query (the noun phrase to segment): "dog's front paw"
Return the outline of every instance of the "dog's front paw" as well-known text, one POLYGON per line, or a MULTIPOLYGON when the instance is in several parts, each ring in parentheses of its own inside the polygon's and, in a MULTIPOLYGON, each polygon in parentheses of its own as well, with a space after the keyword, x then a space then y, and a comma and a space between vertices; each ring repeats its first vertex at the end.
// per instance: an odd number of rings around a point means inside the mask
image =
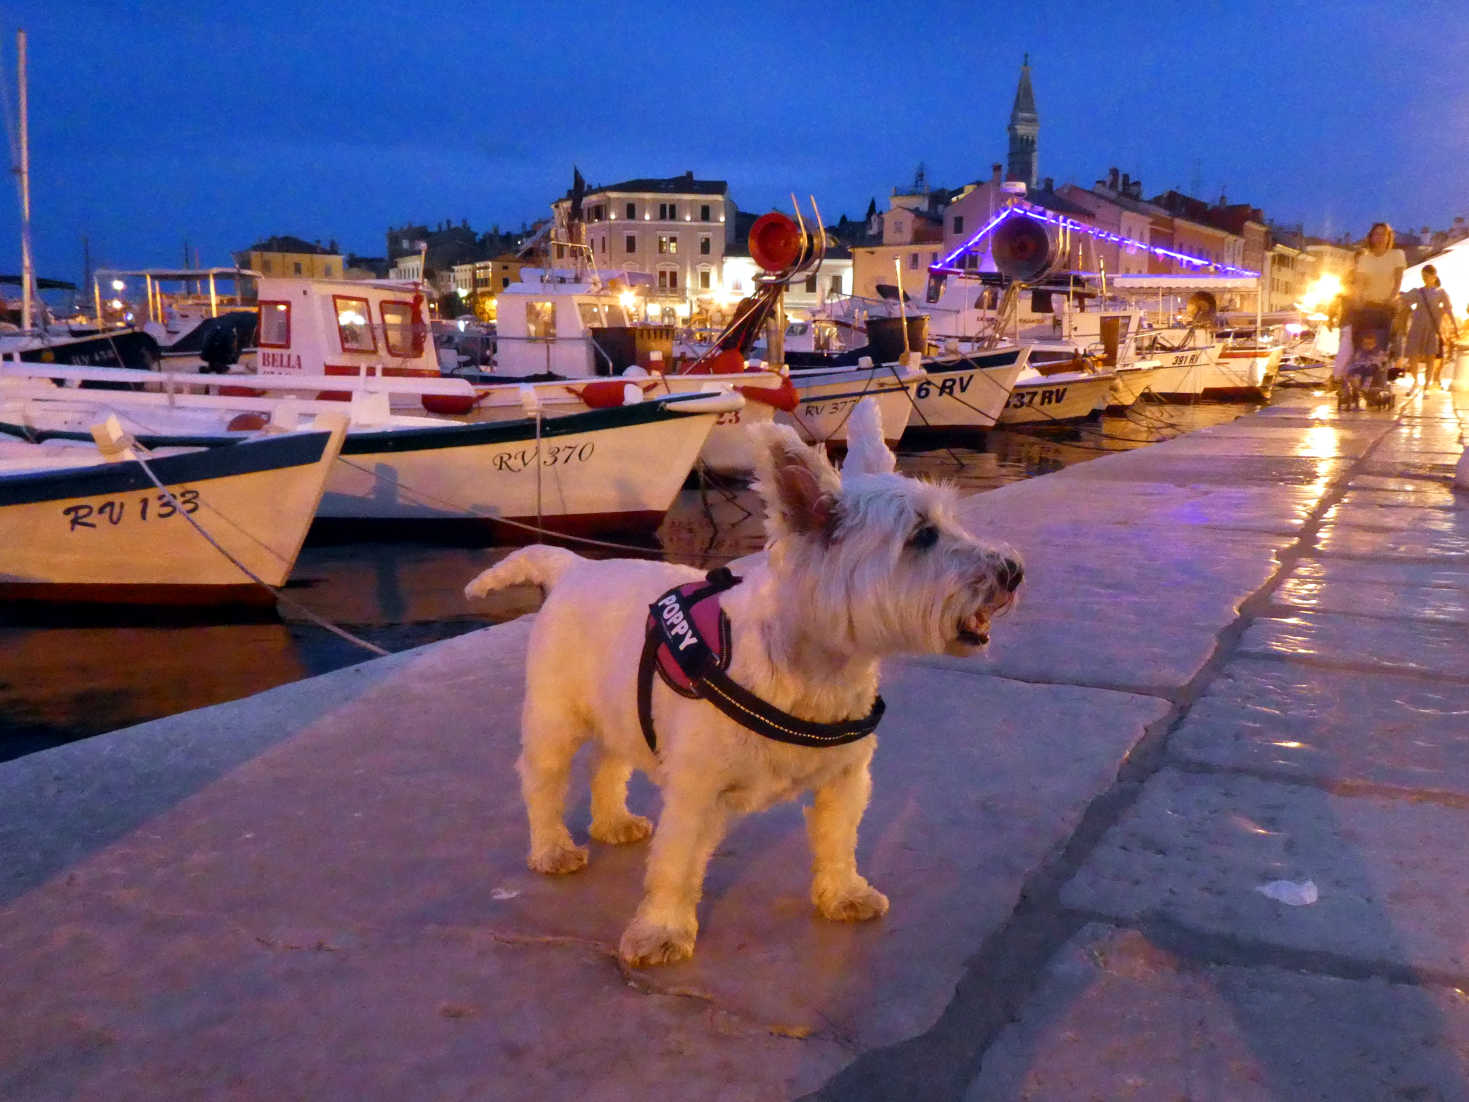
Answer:
POLYGON ((634 918, 621 937, 619 953, 624 962, 632 967, 643 967, 680 961, 692 957, 698 925, 670 927, 639 916, 634 918))
POLYGON ((648 838, 653 833, 653 822, 646 817, 630 814, 612 821, 604 823, 592 822, 589 832, 592 838, 605 844, 618 845, 636 843, 648 838))
POLYGON ((532 851, 528 857, 527 864, 531 870, 550 875, 562 875, 579 871, 587 865, 589 857, 588 848, 567 842, 538 851, 532 851))
POLYGON ((836 888, 819 885, 813 886, 812 898, 819 912, 828 919, 835 921, 853 922, 869 920, 886 914, 889 908, 889 900, 885 895, 870 885, 864 878, 859 877, 854 881, 836 888))

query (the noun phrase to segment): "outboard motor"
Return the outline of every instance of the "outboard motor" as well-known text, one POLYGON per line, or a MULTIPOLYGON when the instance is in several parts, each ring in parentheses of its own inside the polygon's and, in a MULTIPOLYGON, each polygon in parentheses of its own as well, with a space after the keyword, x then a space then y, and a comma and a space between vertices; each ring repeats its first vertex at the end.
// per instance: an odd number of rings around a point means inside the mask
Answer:
POLYGON ((201 368, 202 373, 225 374, 238 359, 240 350, 238 334, 225 318, 212 318, 206 323, 209 329, 202 339, 199 355, 204 362, 201 368))

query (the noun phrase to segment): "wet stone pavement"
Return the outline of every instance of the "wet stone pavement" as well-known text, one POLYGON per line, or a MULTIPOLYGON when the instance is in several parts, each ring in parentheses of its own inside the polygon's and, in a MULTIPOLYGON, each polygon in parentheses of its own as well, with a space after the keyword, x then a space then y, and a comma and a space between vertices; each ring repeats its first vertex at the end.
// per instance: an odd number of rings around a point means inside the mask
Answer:
MULTIPOLYGON (((858 861, 893 903, 883 920, 848 927, 814 918, 807 897, 804 824, 790 805, 741 822, 711 862, 695 958, 673 967, 628 971, 615 963, 616 940, 638 897, 643 848, 594 846, 588 870, 557 880, 528 873, 513 771, 525 618, 229 703, 0 764, 0 986, 22 1010, 0 1019, 0 1097, 308 1097, 822 1099, 1469 1099, 1469 667, 1469 496, 1449 489, 1469 394, 1427 394, 1385 413, 1338 414, 1332 401, 1301 394, 1228 424, 967 499, 964 521, 1022 549, 1027 577, 1023 603, 997 626, 987 659, 894 662, 858 861)), ((585 837, 587 802, 579 779, 569 824, 585 837)), ((632 806, 656 814, 656 792, 635 782, 632 806)))

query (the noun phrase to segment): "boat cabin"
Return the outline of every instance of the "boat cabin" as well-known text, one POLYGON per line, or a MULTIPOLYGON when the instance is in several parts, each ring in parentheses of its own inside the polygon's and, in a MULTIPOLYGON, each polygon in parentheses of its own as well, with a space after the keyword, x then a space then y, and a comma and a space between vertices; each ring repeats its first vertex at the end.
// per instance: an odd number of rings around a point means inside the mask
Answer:
POLYGON ((361 280, 333 280, 310 278, 276 278, 261 276, 258 286, 259 333, 256 369, 260 374, 399 375, 439 375, 439 364, 428 326, 426 301, 421 284, 415 281, 361 280))
POLYGON ((666 368, 672 360, 674 327, 636 322, 644 300, 632 274, 603 280, 587 273, 523 268, 520 280, 498 292, 495 375, 519 378, 578 378, 617 374, 634 363, 650 370, 660 364, 666 368))

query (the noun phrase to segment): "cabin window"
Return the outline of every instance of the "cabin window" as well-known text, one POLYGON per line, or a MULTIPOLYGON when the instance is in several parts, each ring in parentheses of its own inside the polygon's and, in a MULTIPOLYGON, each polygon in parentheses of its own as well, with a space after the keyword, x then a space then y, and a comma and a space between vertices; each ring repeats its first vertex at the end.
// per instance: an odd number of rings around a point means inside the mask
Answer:
POLYGON ((607 322, 608 325, 614 327, 623 327, 629 324, 626 316, 620 304, 612 304, 605 307, 607 322))
POLYGON ((376 338, 372 330, 370 306, 367 299, 333 295, 342 352, 375 352, 377 348, 376 338))
POLYGON ((415 358, 422 354, 426 341, 425 327, 418 318, 417 311, 412 302, 398 301, 384 301, 379 307, 385 336, 385 343, 389 355, 404 358, 415 358))
POLYGON ((526 303, 526 333, 528 338, 534 340, 554 340, 556 335, 555 312, 555 304, 551 301, 534 301, 526 303))
POLYGON ((659 254, 666 255, 676 254, 678 242, 676 235, 659 234, 657 240, 657 249, 659 254))
POLYGON ((259 331, 258 342, 261 347, 285 348, 290 346, 290 302, 260 301, 259 306, 259 331))
POLYGON ((1050 291, 1032 290, 1031 314, 1053 313, 1052 297, 1050 291))
POLYGON ((597 303, 585 302, 578 302, 577 307, 583 326, 589 327, 594 326, 600 326, 604 324, 600 307, 597 303))

